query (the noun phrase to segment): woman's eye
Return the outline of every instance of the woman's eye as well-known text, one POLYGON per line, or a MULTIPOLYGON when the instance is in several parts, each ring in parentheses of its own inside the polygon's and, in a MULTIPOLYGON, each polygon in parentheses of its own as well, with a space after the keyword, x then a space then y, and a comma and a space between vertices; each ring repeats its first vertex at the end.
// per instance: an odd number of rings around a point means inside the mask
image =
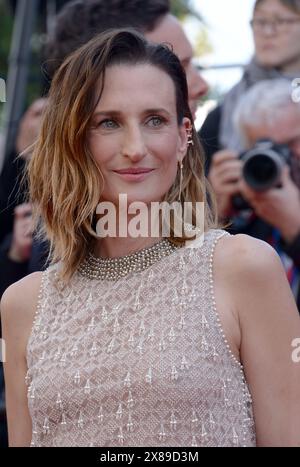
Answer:
POLYGON ((156 116, 148 120, 148 124, 149 122, 150 126, 157 127, 161 126, 163 124, 164 120, 162 117, 156 116))
POLYGON ((117 128, 118 125, 117 124, 115 121, 108 119, 107 119, 100 122, 99 121, 98 127, 100 127, 106 129, 113 129, 117 128))

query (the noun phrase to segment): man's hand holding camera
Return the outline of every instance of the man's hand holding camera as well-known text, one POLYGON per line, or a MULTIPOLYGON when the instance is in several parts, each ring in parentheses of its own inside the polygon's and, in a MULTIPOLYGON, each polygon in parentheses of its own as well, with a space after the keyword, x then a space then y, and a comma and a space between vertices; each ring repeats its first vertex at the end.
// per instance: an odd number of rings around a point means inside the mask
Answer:
POLYGON ((232 204, 232 197, 240 192, 240 184, 242 168, 242 161, 238 159, 238 154, 229 150, 221 150, 214 154, 211 165, 208 178, 215 192, 217 199, 220 217, 222 218, 231 217, 233 207, 232 204))
POLYGON ((271 142, 265 142, 253 147, 257 149, 255 156, 255 169, 248 163, 247 170, 245 173, 245 162, 247 154, 239 156, 236 152, 228 150, 223 150, 214 154, 209 174, 209 179, 216 194, 219 210, 219 214, 222 219, 229 217, 234 213, 233 200, 236 195, 241 195, 253 209, 256 215, 279 230, 286 242, 292 242, 300 231, 300 211, 300 191, 293 181, 290 174, 290 168, 288 164, 284 164, 281 169, 278 162, 272 160, 273 155, 271 153, 271 162, 274 166, 272 171, 269 166, 265 172, 266 166, 262 162, 260 152, 261 144, 266 145, 267 155, 269 150, 278 149, 283 150, 282 159, 288 161, 288 157, 284 153, 284 149, 276 146, 273 146, 271 142), (262 184, 267 186, 269 182, 274 185, 268 189, 260 190, 253 187, 262 184), (244 172, 252 182, 253 186, 245 181, 244 172), (280 175, 280 179, 276 182, 276 170, 280 175))
POLYGON ((282 236, 288 243, 292 241, 300 231, 300 194, 299 190, 292 180, 290 174, 289 166, 285 166, 282 171, 281 182, 281 187, 272 188, 263 192, 257 192, 249 187, 242 178, 239 183, 240 191, 243 196, 255 211, 256 215, 276 228, 280 231, 282 236))

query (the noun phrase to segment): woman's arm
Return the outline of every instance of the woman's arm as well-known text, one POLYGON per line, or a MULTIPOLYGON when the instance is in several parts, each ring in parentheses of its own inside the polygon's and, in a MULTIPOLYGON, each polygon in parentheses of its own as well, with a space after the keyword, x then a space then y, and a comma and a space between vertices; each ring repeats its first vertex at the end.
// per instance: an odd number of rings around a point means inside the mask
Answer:
POLYGON ((25 378, 27 370, 26 353, 27 343, 31 330, 37 303, 37 299, 41 278, 41 273, 39 272, 30 275, 9 287, 4 293, 1 300, 2 336, 5 342, 6 352, 6 360, 4 363, 4 370, 6 394, 6 407, 8 424, 9 442, 9 446, 29 446, 31 441, 32 428, 27 399, 27 387, 25 382, 25 378))
POLYGON ((9 257, 9 250, 11 245, 12 239, 12 234, 8 234, 0 245, 0 262, 1 266, 0 285, 0 299, 5 290, 12 284, 24 277, 28 274, 28 266, 29 262, 27 260, 23 262, 17 262, 13 260, 9 257))
POLYGON ((256 428, 258 446, 300 446, 300 363, 294 362, 292 358, 293 349, 292 344, 294 339, 300 337, 300 318, 283 268, 279 258, 274 250, 265 243, 243 235, 238 235, 227 239, 229 257, 232 261, 228 261, 227 278, 239 317, 241 332, 240 354, 246 377, 253 400, 253 406, 256 428))

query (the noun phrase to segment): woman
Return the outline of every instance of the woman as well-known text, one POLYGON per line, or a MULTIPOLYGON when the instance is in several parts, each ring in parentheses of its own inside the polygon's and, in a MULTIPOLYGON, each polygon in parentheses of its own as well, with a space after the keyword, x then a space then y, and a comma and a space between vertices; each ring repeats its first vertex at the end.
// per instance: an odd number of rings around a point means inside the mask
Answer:
MULTIPOLYGON (((170 219, 169 238, 138 237, 120 234, 120 221, 117 226, 117 235, 104 237, 98 220, 95 233, 95 214, 100 203, 111 203, 120 216, 119 195, 126 195, 128 203, 150 206, 153 201, 206 202, 202 155, 191 120, 185 74, 178 59, 165 45, 150 45, 136 33, 121 29, 99 36, 70 56, 59 70, 54 79, 40 137, 29 165, 31 201, 44 221, 44 230, 52 245, 52 264, 44 273, 34 273, 10 287, 2 298, 3 331, 7 348, 5 371, 10 445, 55 446, 192 446, 291 445, 299 442, 299 368, 292 360, 292 342, 300 333, 297 311, 278 258, 271 248, 259 241, 242 236, 232 237, 214 228, 214 216, 206 204, 204 242, 190 241, 188 232, 179 237, 174 229, 175 219, 170 219)), ((128 228, 134 216, 128 207, 128 228)), ((191 224, 198 228, 194 209, 191 224)))

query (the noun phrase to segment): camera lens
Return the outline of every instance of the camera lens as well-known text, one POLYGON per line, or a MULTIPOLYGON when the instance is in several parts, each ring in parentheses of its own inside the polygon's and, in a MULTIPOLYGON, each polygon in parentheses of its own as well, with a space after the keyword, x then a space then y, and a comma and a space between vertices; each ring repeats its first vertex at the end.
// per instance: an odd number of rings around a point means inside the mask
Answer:
POLYGON ((245 180, 249 186, 258 191, 263 191, 269 188, 274 185, 277 180, 279 176, 278 164, 271 158, 267 155, 263 154, 257 154, 248 160, 245 164, 243 169, 243 173, 245 180))

